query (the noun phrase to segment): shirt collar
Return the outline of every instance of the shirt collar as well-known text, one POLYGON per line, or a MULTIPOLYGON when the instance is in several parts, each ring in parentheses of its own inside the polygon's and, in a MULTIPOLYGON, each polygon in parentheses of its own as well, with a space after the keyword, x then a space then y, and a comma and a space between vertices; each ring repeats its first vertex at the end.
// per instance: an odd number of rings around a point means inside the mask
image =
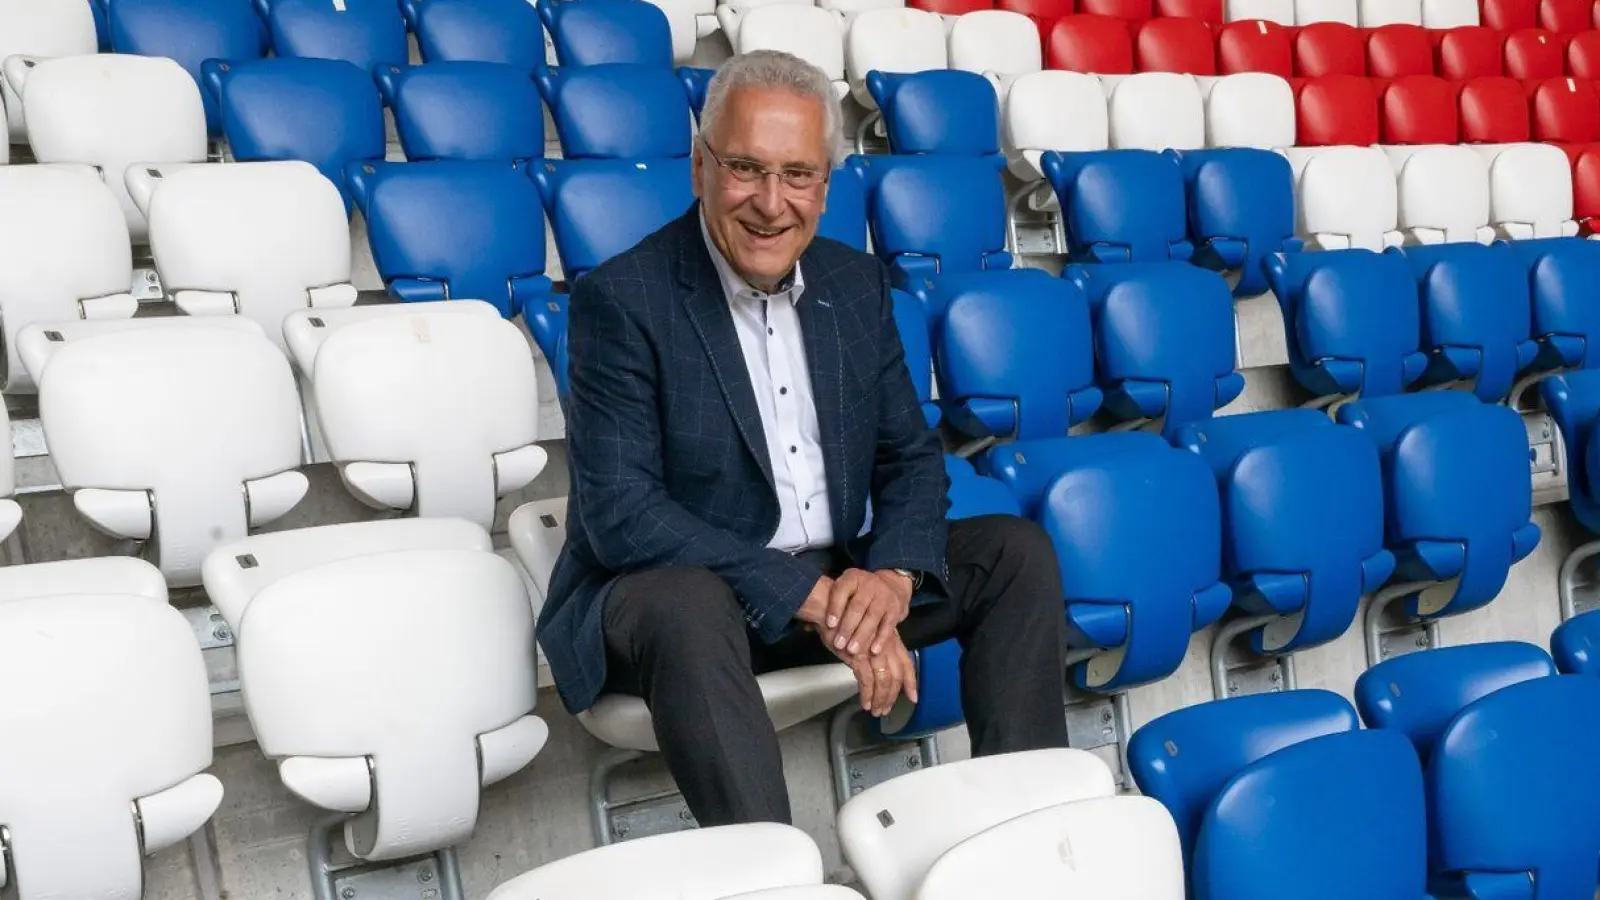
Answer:
POLYGON ((699 221, 702 237, 716 270, 725 295, 731 301, 735 299, 750 301, 759 300, 785 300, 797 306, 802 296, 805 285, 802 272, 798 261, 784 289, 770 294, 756 289, 734 271, 732 267, 710 236, 702 210, 699 216, 699 221))

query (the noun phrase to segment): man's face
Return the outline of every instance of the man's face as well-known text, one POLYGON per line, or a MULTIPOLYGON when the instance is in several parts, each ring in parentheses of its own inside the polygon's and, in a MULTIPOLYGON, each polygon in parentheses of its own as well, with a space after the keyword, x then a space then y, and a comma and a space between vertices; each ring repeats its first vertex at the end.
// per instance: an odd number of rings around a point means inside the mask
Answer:
POLYGON ((714 133, 702 133, 693 159, 694 194, 701 200, 708 232, 735 272, 757 289, 771 291, 788 275, 814 236, 825 205, 828 158, 824 109, 818 100, 784 90, 739 87, 729 94, 714 133), (758 174, 761 169, 780 174, 758 174))

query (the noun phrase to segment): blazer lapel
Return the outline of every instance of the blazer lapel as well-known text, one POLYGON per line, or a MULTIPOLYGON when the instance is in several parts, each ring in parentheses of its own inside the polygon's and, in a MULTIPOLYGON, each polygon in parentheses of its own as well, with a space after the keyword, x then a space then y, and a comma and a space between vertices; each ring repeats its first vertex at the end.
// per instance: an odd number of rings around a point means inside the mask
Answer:
POLYGON ((845 513, 854 501, 848 475, 850 470, 844 459, 845 429, 842 400, 844 380, 842 342, 834 295, 828 288, 829 280, 814 264, 809 270, 805 258, 801 261, 802 273, 806 275, 806 286, 796 310, 801 326, 818 422, 834 529, 840 544, 854 535, 840 534, 845 513))
POLYGON ((757 461, 769 487, 776 488, 758 406, 730 310, 714 265, 704 244, 699 225, 699 206, 697 202, 679 223, 678 279, 686 289, 680 296, 692 326, 707 352, 715 378, 747 448, 757 461))

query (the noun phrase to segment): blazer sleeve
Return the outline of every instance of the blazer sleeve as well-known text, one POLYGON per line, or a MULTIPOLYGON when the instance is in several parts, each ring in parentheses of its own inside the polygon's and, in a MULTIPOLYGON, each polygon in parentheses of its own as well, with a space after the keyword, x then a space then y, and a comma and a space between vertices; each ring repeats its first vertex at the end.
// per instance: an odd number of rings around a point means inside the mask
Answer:
POLYGON ((942 591, 949 577, 946 562, 948 481, 937 433, 927 425, 907 368, 903 346, 893 314, 893 301, 886 272, 881 277, 880 332, 883 336, 878 364, 879 410, 872 481, 873 523, 867 548, 867 568, 874 571, 898 567, 922 573, 938 581, 942 591))
POLYGON ((814 565, 704 522, 669 496, 665 487, 658 376, 652 346, 639 322, 598 279, 591 277, 576 281, 570 303, 569 340, 569 391, 565 410, 574 494, 592 549, 600 564, 612 572, 625 573, 671 566, 706 568, 727 582, 743 604, 746 620, 768 644, 783 636, 822 572, 814 565))

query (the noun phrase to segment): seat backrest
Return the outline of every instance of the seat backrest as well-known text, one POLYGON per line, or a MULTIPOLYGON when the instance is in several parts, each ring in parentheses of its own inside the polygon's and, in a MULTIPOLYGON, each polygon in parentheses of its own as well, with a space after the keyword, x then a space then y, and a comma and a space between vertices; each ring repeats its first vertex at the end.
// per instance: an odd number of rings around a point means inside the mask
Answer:
POLYGON ((1592 14, 1592 3, 1587 0, 1539 0, 1539 27, 1558 35, 1571 35, 1595 29, 1592 14))
POLYGON ((48 596, 25 595, 0 601, 0 670, 15 694, 0 713, 7 738, 0 747, 0 817, 5 818, 9 887, 23 897, 138 897, 144 885, 143 856, 180 841, 204 824, 222 799, 222 783, 204 771, 212 763, 212 724, 206 668, 185 618, 163 601, 105 585, 96 590, 48 596))
POLYGON ((1133 72, 1133 47, 1131 33, 1126 23, 1112 17, 1078 14, 1060 18, 1049 31, 1045 45, 1047 68, 1104 75, 1128 74, 1133 72))
POLYGON ((691 118, 688 96, 669 67, 633 64, 601 64, 590 66, 563 66, 540 75, 540 85, 550 105, 565 159, 657 159, 688 156, 692 147, 691 118))
POLYGON ((1094 386, 1093 338, 1089 308, 1080 288, 1037 269, 1016 269, 967 284, 949 296, 940 334, 941 397, 977 423, 962 428, 977 434, 1024 439, 1067 436, 1069 427, 1090 417, 1100 405, 1100 392, 1094 386))
MULTIPOLYGON (((198 84, 201 78, 201 66, 206 60, 217 59, 244 62, 263 57, 268 49, 268 33, 250 0, 118 0, 107 5, 111 49, 115 53, 174 59, 198 84)), ((211 135, 220 134, 221 122, 214 97, 204 97, 206 119, 211 135)))
POLYGON ((1490 168, 1491 200, 1491 223, 1512 239, 1575 236, 1577 228, 1572 220, 1573 210, 1572 172, 1566 155, 1557 146, 1530 143, 1510 145, 1495 155, 1490 168))
POLYGON ((1600 269, 1600 245, 1590 242, 1546 239, 1517 241, 1508 244, 1527 268, 1533 303, 1533 335, 1541 344, 1540 365, 1552 367, 1595 368, 1600 362, 1600 355, 1588 352, 1600 338, 1600 310, 1587 301, 1587 285, 1600 269))
POLYGON ((495 305, 507 319, 516 316, 527 304, 547 294, 551 283, 545 276, 545 228, 535 190, 521 170, 495 162, 440 162, 423 165, 378 162, 361 164, 351 179, 367 222, 374 261, 390 292, 405 300, 479 299, 495 305))
POLYGON ((1122 19, 1133 25, 1140 24, 1152 16, 1152 0, 1079 0, 1079 10, 1085 14, 1104 15, 1122 19))
POLYGON ((1240 272, 1234 291, 1236 296, 1254 296, 1267 290, 1262 264, 1269 254, 1298 248, 1293 173, 1289 162, 1277 153, 1258 149, 1235 148, 1184 153, 1181 158, 1187 196, 1189 233, 1199 246, 1197 255, 1207 264, 1221 263, 1240 272))
POLYGON ((1480 0, 1480 13, 1483 26, 1505 32, 1538 27, 1538 0, 1480 0))
POLYGON ((845 857, 875 900, 912 900, 929 871, 947 851, 993 827, 1027 813, 1068 802, 1113 796, 1116 787, 1107 764, 1085 750, 1047 749, 973 759, 924 769, 880 784, 851 798, 838 812, 839 838, 845 857))
MULTIPOLYGON (((1554 374, 1539 381, 1539 394, 1564 440, 1568 469, 1569 501, 1573 514, 1585 528, 1593 528, 1600 517, 1596 502, 1597 492, 1596 466, 1590 463, 1595 438, 1593 424, 1600 415, 1600 373, 1587 369, 1554 374)), ((1561 671, 1593 673, 1597 657, 1593 649, 1596 642, 1593 632, 1594 617, 1579 615, 1563 623, 1551 636, 1551 651, 1561 671)), ((1580 338, 1575 343, 1581 346, 1587 342, 1580 338)))
POLYGON ((129 165, 138 162, 203 162, 206 157, 206 127, 199 89, 190 76, 171 59, 115 54, 99 54, 32 61, 15 55, 5 61, 7 84, 24 94, 29 144, 40 163, 80 163, 99 168, 103 180, 120 202, 131 239, 142 244, 147 234, 146 222, 129 195, 122 176, 129 165))
POLYGON ((502 884, 489 895, 489 900, 587 900, 594 897, 623 895, 642 900, 720 900, 772 888, 822 884, 823 866, 820 852, 809 836, 795 827, 768 822, 693 829, 637 839, 580 853, 541 867, 502 884))
POLYGON ((1306 26, 1315 24, 1333 22, 1355 27, 1360 24, 1358 0, 1295 0, 1295 21, 1298 26, 1306 26))
POLYGON ((1531 103, 1533 139, 1541 142, 1588 143, 1600 140, 1600 98, 1589 81, 1570 77, 1561 77, 1548 80, 1538 85, 1533 94, 1531 103))
POLYGON ((368 72, 379 66, 405 66, 408 59, 406 22, 394 0, 344 0, 343 9, 319 0, 258 0, 267 10, 266 19, 273 49, 277 56, 309 57, 345 60, 368 72))
POLYGON ((948 50, 945 27, 938 15, 919 9, 885 8, 863 11, 851 25, 845 40, 846 68, 853 93, 858 102, 870 109, 876 109, 876 104, 866 86, 868 72, 909 73, 948 67, 948 50))
POLYGON ((115 196, 87 165, 0 166, 0 196, 4 196, 8 214, 0 220, 0 321, 4 324, 5 365, 3 388, 10 393, 32 392, 36 385, 19 357, 18 336, 27 325, 91 317, 131 317, 138 304, 128 292, 132 281, 132 259, 126 220, 115 196))
POLYGON ((921 900, 959 900, 993 891, 1012 898, 1044 898, 1062 896, 1115 896, 1138 900, 1181 900, 1185 896, 1181 849, 1170 816, 1158 802, 1143 797, 1121 796, 1084 800, 1041 809, 996 826, 954 847, 933 865, 916 896, 921 900))
POLYGON ((165 173, 155 169, 148 208, 151 248, 166 291, 183 311, 195 315, 240 314, 256 320, 270 339, 283 346, 283 318, 294 309, 351 306, 358 296, 351 282, 350 228, 337 189, 312 166, 298 161, 186 167, 165 173))
POLYGON ((1088 153, 1047 153, 1042 159, 1044 170, 1060 201, 1069 239, 1069 254, 1075 258, 1108 262, 1152 262, 1170 259, 1187 259, 1192 248, 1187 242, 1184 187, 1181 171, 1173 156, 1142 150, 1113 150, 1088 153))
POLYGON ((1600 31, 1587 31, 1574 36, 1568 45, 1566 54, 1567 71, 1577 78, 1593 80, 1600 77, 1600 31))
POLYGON ((1015 12, 996 9, 980 11, 961 16, 954 22, 949 35, 950 68, 972 72, 1021 75, 1042 69, 1042 49, 1037 28, 1026 16, 1015 12))
POLYGON ((1367 71, 1372 77, 1385 79, 1433 74, 1433 40, 1428 31, 1418 24, 1386 24, 1371 31, 1367 38, 1367 71))
POLYGON ((1282 884, 1313 884, 1315 896, 1423 897, 1427 876, 1426 853, 1428 822, 1422 772, 1404 739, 1384 732, 1350 732, 1322 736, 1282 749, 1242 771, 1219 793, 1203 822, 1197 844, 1192 885, 1197 900, 1264 900, 1281 895, 1282 884))
POLYGON ((569 283, 685 213, 693 203, 688 158, 642 161, 611 160, 545 161, 529 170, 551 224, 564 275, 569 283))
POLYGON ((1458 100, 1462 141, 1466 143, 1488 143, 1492 144, 1525 142, 1531 139, 1531 126, 1526 95, 1514 79, 1498 76, 1469 79, 1460 85, 1458 100))
MULTIPOLYGON (((84 335, 53 328, 43 334, 56 348, 40 374, 40 411, 55 467, 79 511, 104 529, 128 538, 153 539, 154 561, 173 586, 196 585, 203 556, 219 544, 245 536, 249 527, 284 514, 302 497, 308 483, 295 469, 301 462, 301 411, 294 378, 281 351, 248 319, 232 327, 199 319, 126 323, 127 329, 84 335), (138 393, 106 389, 109 384, 139 384, 138 393)), ((33 325, 22 335, 24 344, 41 329, 33 325)))
POLYGON ((1385 144, 1455 144, 1459 138, 1459 114, 1455 88, 1443 79, 1430 75, 1413 75, 1395 78, 1384 91, 1380 100, 1380 140, 1385 144))
POLYGON ((1296 141, 1295 99, 1288 81, 1278 76, 1259 72, 1243 72, 1223 76, 1214 83, 1205 101, 1205 113, 1207 146, 1216 148, 1243 147, 1275 149, 1293 146, 1296 141))
POLYGON ((867 252, 867 210, 866 187, 861 172, 847 162, 834 170, 830 178, 826 195, 827 203, 818 223, 818 236, 838 241, 862 252, 867 252))
POLYGON ((675 56, 671 23, 662 8, 643 0, 603 0, 603 3, 581 6, 569 3, 548 3, 541 5, 541 11, 548 10, 548 24, 557 58, 562 66, 584 66, 605 63, 626 63, 670 67, 674 64, 675 56))
POLYGON ((1152 19, 1139 28, 1135 40, 1135 68, 1141 72, 1172 72, 1203 76, 1217 75, 1214 45, 1210 29, 1202 20, 1186 18, 1152 19))
POLYGON ((525 486, 542 467, 543 451, 538 449, 538 389, 534 361, 527 341, 516 326, 495 316, 438 314, 419 304, 408 314, 365 319, 336 328, 317 351, 310 383, 316 414, 332 460, 341 467, 347 483, 360 493, 363 465, 405 470, 402 478, 413 483, 410 508, 422 517, 461 517, 488 529, 493 525, 497 498, 525 486), (541 458, 517 465, 531 448, 541 458))
POLYGON ((1367 728, 1394 730, 1410 740, 1425 763, 1432 755, 1435 745, 1454 716, 1472 703, 1507 686, 1532 679, 1553 676, 1557 671, 1548 653, 1533 644, 1501 641, 1442 647, 1393 657, 1363 672, 1356 682, 1354 700, 1367 728))
POLYGON ((530 76, 517 68, 499 63, 463 61, 434 63, 423 66, 384 66, 374 74, 386 103, 392 109, 400 143, 408 161, 461 160, 499 160, 514 162, 542 157, 545 145, 544 122, 539 95, 530 76))
POLYGON ((1214 29, 1224 22, 1223 0, 1155 0, 1155 16, 1170 18, 1189 18, 1198 19, 1214 29))
POLYGON ((855 157, 868 186, 868 210, 874 249, 879 256, 909 272, 909 266, 926 266, 926 274, 966 272, 1010 267, 1010 257, 1005 251, 1005 202, 998 158, 927 156, 855 157))
POLYGON ((744 16, 739 29, 740 52, 762 49, 781 50, 800 57, 821 69, 828 78, 841 86, 845 84, 844 32, 837 14, 817 7, 792 3, 780 3, 749 10, 744 16))
POLYGON ((1229 22, 1256 20, 1271 22, 1283 26, 1295 26, 1295 7, 1294 0, 1225 0, 1225 18, 1229 22))
POLYGON ((1312 25, 1305 25, 1297 29, 1293 41, 1294 65, 1295 75, 1306 78, 1332 75, 1365 76, 1365 50, 1362 35, 1355 27, 1340 21, 1322 21, 1312 25))
POLYGON ((1469 26, 1478 26, 1480 22, 1479 3, 1475 0, 1422 0, 1422 23, 1424 27, 1434 31, 1469 26))
POLYGON ((1391 158, 1397 162, 1398 225, 1411 241, 1420 244, 1486 243, 1494 237, 1490 224, 1491 200, 1488 165, 1483 155, 1468 147, 1448 144, 1391 149, 1391 158))
POLYGON ((1347 75, 1330 75, 1308 79, 1299 90, 1297 113, 1297 139, 1300 146, 1346 146, 1363 147, 1378 143, 1380 136, 1378 105, 1370 82, 1365 78, 1347 75))
POLYGON ((381 98, 370 74, 340 60, 281 58, 239 64, 210 62, 205 65, 206 87, 218 98, 224 132, 234 159, 240 162, 300 160, 310 163, 336 185, 349 203, 346 168, 351 162, 383 159, 385 152, 385 128, 381 98))
MULTIPOLYGON (((0 62, 14 54, 41 59, 60 56, 91 55, 97 53, 96 15, 90 3, 73 0, 3 0, 0 4, 0 62)), ((19 87, 6 80, 2 86, 10 143, 26 143, 26 130, 19 87)))
POLYGON ((1358 727, 1356 713, 1347 700, 1329 691, 1305 689, 1285 692, 1242 696, 1186 707, 1159 717, 1136 730, 1128 745, 1129 767, 1141 793, 1161 802, 1174 817, 1187 860, 1191 859, 1208 807, 1234 777, 1254 763, 1289 746, 1330 734, 1355 731, 1358 727))
MULTIPOLYGON (((1472 379, 1472 391, 1487 403, 1505 400, 1519 374, 1533 362, 1535 346, 1531 339, 1532 305, 1527 267, 1511 252, 1474 243, 1453 243, 1432 247, 1409 248, 1405 255, 1417 277, 1422 305, 1422 348, 1432 355, 1430 381, 1472 379)), ((1441 180, 1429 201, 1448 210, 1449 200, 1438 195, 1439 191, 1470 192, 1471 169, 1456 169, 1441 157, 1430 164, 1441 180)), ((1440 151, 1460 151, 1476 156, 1464 148, 1433 148, 1440 151)))
POLYGON ((1360 26, 1368 29, 1401 24, 1407 25, 1423 26, 1423 0, 1360 0, 1358 11, 1360 26))
POLYGON ((932 338, 927 313, 921 300, 905 291, 892 290, 893 310, 897 332, 902 344, 906 366, 917 398, 931 427, 937 426, 941 416, 939 408, 932 402, 934 378, 932 338))
POLYGON ((1128 76, 1117 83, 1108 103, 1109 128, 1112 146, 1119 149, 1156 150, 1167 149, 1198 149, 1206 145, 1204 104, 1198 84, 1192 76, 1167 72, 1148 72, 1128 76))
MULTIPOLYGON (((1038 161, 1045 151, 1086 151, 1106 149, 1109 145, 1107 100, 1098 80, 1087 74, 1048 70, 1019 77, 1010 87, 1005 103, 1003 143, 1008 155, 1025 159, 1029 181, 1042 176, 1038 161)), ((1017 171, 1017 162, 1014 158, 1012 171, 1017 171)))
POLYGON ((1224 27, 1218 36, 1217 51, 1218 71, 1224 75, 1249 72, 1267 73, 1287 80, 1293 73, 1291 41, 1288 30, 1281 25, 1261 20, 1234 21, 1224 27))
POLYGON ((1555 35, 1538 28, 1528 28, 1507 33, 1503 47, 1503 54, 1505 73, 1514 78, 1535 81, 1558 78, 1563 74, 1563 45, 1555 35))
POLYGON ((1436 72, 1443 77, 1457 81, 1502 75, 1504 71, 1503 53, 1504 37, 1502 33, 1492 28, 1473 25, 1455 27, 1445 31, 1441 37, 1436 56, 1436 72))
POLYGON ((453 0, 449 3, 418 3, 415 30, 421 59, 427 63, 455 61, 495 62, 510 65, 531 75, 545 64, 545 49, 542 24, 535 8, 524 0, 453 0))
POLYGON ((1029 17, 1038 30, 1041 38, 1045 37, 1056 20, 1074 13, 1076 9, 1076 0, 999 0, 997 8, 1020 13, 1029 17))
POLYGON ((958 69, 949 69, 908 74, 870 73, 866 82, 883 114, 892 151, 897 154, 992 155, 999 152, 999 109, 994 85, 981 75, 958 69))
POLYGON ((1394 172, 1382 150, 1370 147, 1333 147, 1309 161, 1301 176, 1298 196, 1301 236, 1324 249, 1357 248, 1374 251, 1398 244, 1398 188, 1394 172))
POLYGON ((1000 480, 977 474, 971 462, 946 453, 944 466, 951 483, 947 493, 951 505, 946 517, 952 520, 993 514, 1020 515, 1020 508, 1017 500, 1000 480))

